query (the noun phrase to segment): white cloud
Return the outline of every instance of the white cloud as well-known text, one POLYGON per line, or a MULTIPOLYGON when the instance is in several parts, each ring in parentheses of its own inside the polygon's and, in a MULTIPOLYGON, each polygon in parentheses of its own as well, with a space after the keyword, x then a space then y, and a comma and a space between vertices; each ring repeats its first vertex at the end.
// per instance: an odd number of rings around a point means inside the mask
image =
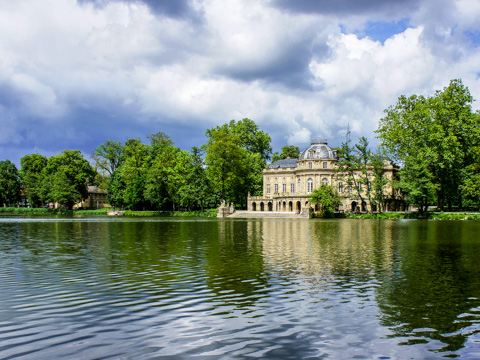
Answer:
MULTIPOLYGON (((111 1, 100 7, 69 0, 51 0, 45 2, 17 1, 0 3, 0 33, 8 35, 0 37, 0 122, 14 142, 28 141, 32 121, 45 121, 45 130, 54 120, 65 125, 64 133, 81 134, 70 117, 79 109, 105 114, 106 122, 129 116, 132 120, 110 124, 104 130, 114 129, 118 134, 126 123, 125 137, 129 136, 134 125, 146 127, 150 121, 160 128, 164 121, 184 127, 191 125, 207 128, 235 119, 250 117, 273 136, 277 145, 307 143, 312 136, 339 137, 349 123, 355 135, 371 137, 383 110, 396 102, 399 95, 417 93, 430 94, 446 85, 451 78, 462 78, 476 99, 480 99, 480 83, 477 79, 480 51, 465 38, 464 31, 478 29, 480 9, 477 2, 462 0, 438 10, 433 1, 425 1, 412 8, 411 27, 381 43, 352 34, 341 34, 340 22, 353 31, 370 20, 382 19, 380 12, 336 15, 310 14, 269 7, 269 1, 245 0, 196 0, 195 7, 203 18, 195 23, 153 13, 149 7, 139 2, 111 1), (433 11, 438 17, 428 17, 433 11)), ((46 141, 56 141, 51 137, 60 131, 50 131, 46 141)), ((108 132, 102 138, 112 137, 108 132)))

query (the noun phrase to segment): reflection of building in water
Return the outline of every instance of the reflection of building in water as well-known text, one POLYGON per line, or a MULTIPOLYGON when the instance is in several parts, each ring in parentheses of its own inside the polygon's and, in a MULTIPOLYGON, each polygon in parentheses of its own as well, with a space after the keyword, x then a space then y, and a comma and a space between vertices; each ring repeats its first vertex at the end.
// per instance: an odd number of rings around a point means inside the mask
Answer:
MULTIPOLYGON (((276 161, 263 171, 263 196, 253 197, 248 197, 248 211, 292 211, 307 212, 309 205, 309 197, 311 193, 322 185, 330 185, 335 187, 341 196, 342 202, 338 210, 348 212, 365 211, 368 206, 370 211, 376 211, 375 205, 362 204, 359 198, 352 189, 353 184, 348 184, 342 175, 337 172, 339 158, 336 150, 329 147, 326 140, 318 140, 311 143, 310 147, 303 151, 298 159, 288 159, 276 161)), ((390 185, 384 187, 385 200, 383 208, 387 211, 393 211, 403 209, 405 203, 397 190, 390 185)), ((396 175, 398 167, 385 160, 384 176, 391 181, 396 175)), ((365 193, 365 189, 360 185, 361 192, 365 193)))
POLYGON ((387 275, 392 270, 394 251, 392 238, 394 222, 353 221, 347 220, 321 221, 295 220, 289 221, 263 220, 263 254, 265 263, 276 268, 281 267, 293 274, 298 274, 323 283, 329 281, 331 276, 344 275, 348 277, 374 277, 381 271, 382 276, 387 275))

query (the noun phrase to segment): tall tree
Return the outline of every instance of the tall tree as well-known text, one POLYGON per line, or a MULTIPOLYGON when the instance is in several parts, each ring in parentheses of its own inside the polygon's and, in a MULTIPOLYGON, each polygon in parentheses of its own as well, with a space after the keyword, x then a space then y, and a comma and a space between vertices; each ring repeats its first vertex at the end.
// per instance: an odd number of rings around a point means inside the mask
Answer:
POLYGON ((272 157, 272 162, 279 160, 290 158, 294 159, 298 159, 300 156, 300 151, 299 147, 292 145, 288 145, 290 146, 283 146, 281 149, 281 153, 275 152, 272 157))
POLYGON ((350 140, 349 140, 342 144, 339 154, 340 158, 337 164, 337 177, 345 181, 348 187, 347 190, 351 192, 352 196, 357 196, 360 200, 360 204, 368 210, 364 196, 364 191, 362 185, 365 181, 364 178, 362 158, 358 154, 358 148, 350 146, 350 140))
POLYGON ((21 167, 20 174, 22 182, 25 188, 26 196, 29 202, 30 206, 35 207, 39 207, 42 203, 42 198, 41 193, 44 174, 43 170, 46 166, 48 161, 46 157, 38 154, 32 154, 30 155, 26 155, 20 159, 21 167))
POLYGON ((108 139, 105 143, 100 145, 96 148, 92 157, 96 163, 97 167, 107 172, 110 177, 120 165, 122 156, 122 143, 118 142, 108 139))
POLYGON ((188 174, 186 176, 186 181, 184 186, 180 189, 181 201, 181 205, 188 207, 190 211, 192 206, 199 206, 202 211, 211 192, 209 181, 207 177, 204 160, 202 157, 202 150, 197 147, 192 147, 190 154, 190 165, 188 174))
POLYGON ((57 202, 64 205, 70 210, 75 203, 87 198, 88 194, 87 185, 92 184, 96 173, 89 163, 78 150, 64 150, 59 155, 50 157, 44 170, 44 177, 42 187, 42 191, 45 202, 57 202))
POLYGON ((461 80, 452 80, 448 86, 431 97, 413 95, 409 97, 401 96, 395 106, 391 106, 385 110, 386 116, 380 120, 377 136, 382 142, 382 146, 390 157, 399 161, 402 165, 401 174, 403 178, 402 185, 406 194, 423 194, 421 199, 428 199, 432 200, 431 191, 435 191, 436 202, 439 208, 443 209, 445 205, 450 209, 455 205, 462 206, 462 187, 466 174, 464 170, 476 162, 479 157, 475 150, 480 143, 480 114, 472 112, 471 106, 473 99, 467 87, 464 86, 461 80))
POLYGON ((252 119, 245 118, 235 123, 234 119, 230 123, 233 133, 237 135, 240 141, 240 146, 247 150, 251 152, 260 154, 263 159, 266 160, 270 159, 270 156, 272 152, 271 144, 271 138, 268 134, 263 131, 259 129, 259 127, 252 119))
POLYGON ((144 195, 147 174, 148 162, 148 148, 138 139, 128 139, 123 146, 122 164, 117 170, 118 172, 116 182, 118 184, 122 184, 125 188, 115 188, 123 194, 123 202, 125 207, 130 209, 141 210, 148 205, 144 195))
POLYGON ((234 187, 235 183, 241 183, 245 174, 245 164, 244 160, 246 156, 244 149, 239 146, 240 141, 237 135, 233 133, 227 123, 223 126, 207 130, 208 142, 204 146, 206 153, 206 163, 208 167, 208 174, 214 186, 218 186, 221 190, 222 200, 226 200, 227 194, 232 195, 232 191, 234 187))
POLYGON ((16 166, 9 160, 0 161, 0 206, 12 205, 18 202, 20 198, 20 178, 16 166))

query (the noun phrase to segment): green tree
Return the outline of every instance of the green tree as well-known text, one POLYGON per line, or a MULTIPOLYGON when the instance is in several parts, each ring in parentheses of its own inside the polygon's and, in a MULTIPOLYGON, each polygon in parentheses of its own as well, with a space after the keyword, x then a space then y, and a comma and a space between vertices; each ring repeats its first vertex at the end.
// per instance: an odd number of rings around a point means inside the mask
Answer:
POLYGON ((20 197, 20 178, 16 166, 9 160, 0 161, 0 205, 11 205, 15 204, 19 201, 20 197))
POLYGON ((121 166, 116 171, 116 185, 122 185, 122 187, 116 186, 108 191, 118 191, 120 194, 113 194, 112 198, 118 198, 121 193, 123 197, 122 203, 124 207, 130 209, 140 210, 149 205, 146 200, 144 194, 146 183, 148 164, 148 148, 138 139, 128 139, 125 143, 122 150, 121 166))
POLYGON ((467 87, 463 85, 461 80, 452 80, 448 86, 431 97, 413 95, 409 97, 401 96, 395 106, 391 106, 385 110, 386 116, 380 120, 379 127, 376 131, 381 142, 389 157, 401 162, 402 190, 413 199, 420 196, 420 200, 436 201, 439 208, 443 209, 445 205, 451 210, 453 205, 462 206, 462 185, 466 180, 467 172, 463 171, 476 162, 479 156, 475 150, 480 143, 479 114, 472 112, 471 106, 473 99, 467 87), (432 199, 431 191, 435 191, 435 199, 432 199))
POLYGON ((208 167, 207 173, 211 181, 213 186, 218 186, 220 189, 222 200, 226 200, 228 194, 232 196, 235 185, 242 183, 246 168, 244 160, 246 156, 245 150, 239 145, 240 141, 237 135, 233 133, 227 123, 223 126, 207 130, 208 142, 204 146, 206 153, 206 163, 208 167))
POLYGON ((377 210, 380 212, 384 211, 386 195, 384 191, 386 186, 390 184, 392 189, 396 184, 394 183, 395 179, 390 179, 385 176, 385 168, 388 164, 388 160, 382 153, 371 154, 370 158, 371 172, 373 178, 371 182, 373 197, 373 204, 377 205, 377 210))
POLYGON ((164 144, 160 146, 151 147, 151 150, 148 169, 146 169, 146 180, 144 193, 145 197, 152 205, 156 209, 163 209, 169 202, 174 208, 174 199, 172 195, 178 189, 175 189, 176 183, 169 183, 173 179, 175 164, 176 166, 177 154, 181 151, 177 147, 170 145, 164 144))
POLYGON ((202 150, 197 147, 192 147, 190 154, 190 165, 188 174, 186 176, 186 181, 184 186, 180 189, 181 205, 187 207, 190 211, 192 206, 199 206, 203 212, 204 207, 208 200, 208 199, 212 192, 206 172, 204 159, 202 157, 202 150))
POLYGON ((93 183, 96 172, 89 163, 78 150, 64 150, 59 155, 50 157, 44 170, 44 177, 42 187, 43 198, 45 202, 57 202, 71 209, 75 203, 87 198, 88 194, 87 185, 93 183))
POLYGON ((97 168, 101 169, 107 172, 110 177, 120 165, 122 156, 122 143, 118 142, 108 139, 105 143, 100 145, 96 148, 92 157, 96 164, 97 168))
POLYGON ((269 160, 272 152, 271 143, 271 137, 266 133, 259 129, 259 127, 252 119, 245 118, 237 122, 235 120, 231 120, 228 126, 231 130, 239 139, 239 146, 252 153, 259 153, 264 160, 269 160))
POLYGON ((319 188, 314 190, 310 196, 310 203, 314 204, 318 210, 317 215, 324 218, 329 218, 333 217, 335 212, 338 208, 341 202, 340 197, 336 190, 332 186, 326 185, 321 185, 319 188))
POLYGON ((358 147, 350 147, 350 139, 348 141, 342 144, 339 154, 339 160, 337 164, 337 177, 345 181, 348 186, 348 191, 350 191, 352 197, 356 196, 360 199, 360 203, 368 210, 364 196, 362 184, 365 183, 363 167, 364 167, 363 158, 359 154, 358 147))
POLYGON ((279 160, 290 158, 294 159, 298 159, 300 156, 300 151, 299 147, 292 145, 288 146, 283 146, 281 149, 281 153, 279 156, 278 152, 273 153, 272 162, 279 160))
POLYGON ((29 155, 26 155, 20 159, 21 166, 20 173, 22 183, 25 188, 26 196, 31 207, 38 207, 42 205, 42 199, 41 192, 44 174, 43 170, 46 166, 48 161, 46 157, 38 154, 33 154, 29 155))

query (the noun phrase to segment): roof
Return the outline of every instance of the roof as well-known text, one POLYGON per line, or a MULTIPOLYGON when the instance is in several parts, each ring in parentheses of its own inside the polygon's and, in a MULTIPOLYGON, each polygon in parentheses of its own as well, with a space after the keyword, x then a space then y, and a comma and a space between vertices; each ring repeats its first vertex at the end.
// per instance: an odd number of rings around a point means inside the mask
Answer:
POLYGON ((326 140, 320 140, 316 141, 312 141, 310 147, 303 151, 300 156, 300 160, 307 159, 338 159, 337 151, 331 149, 328 145, 326 140))
POLYGON ((297 159, 281 159, 283 160, 278 160, 275 162, 271 164, 270 163, 269 169, 284 168, 288 168, 297 167, 297 159))
POLYGON ((94 193, 103 194, 107 194, 107 191, 99 188, 96 186, 87 186, 88 193, 94 193))

